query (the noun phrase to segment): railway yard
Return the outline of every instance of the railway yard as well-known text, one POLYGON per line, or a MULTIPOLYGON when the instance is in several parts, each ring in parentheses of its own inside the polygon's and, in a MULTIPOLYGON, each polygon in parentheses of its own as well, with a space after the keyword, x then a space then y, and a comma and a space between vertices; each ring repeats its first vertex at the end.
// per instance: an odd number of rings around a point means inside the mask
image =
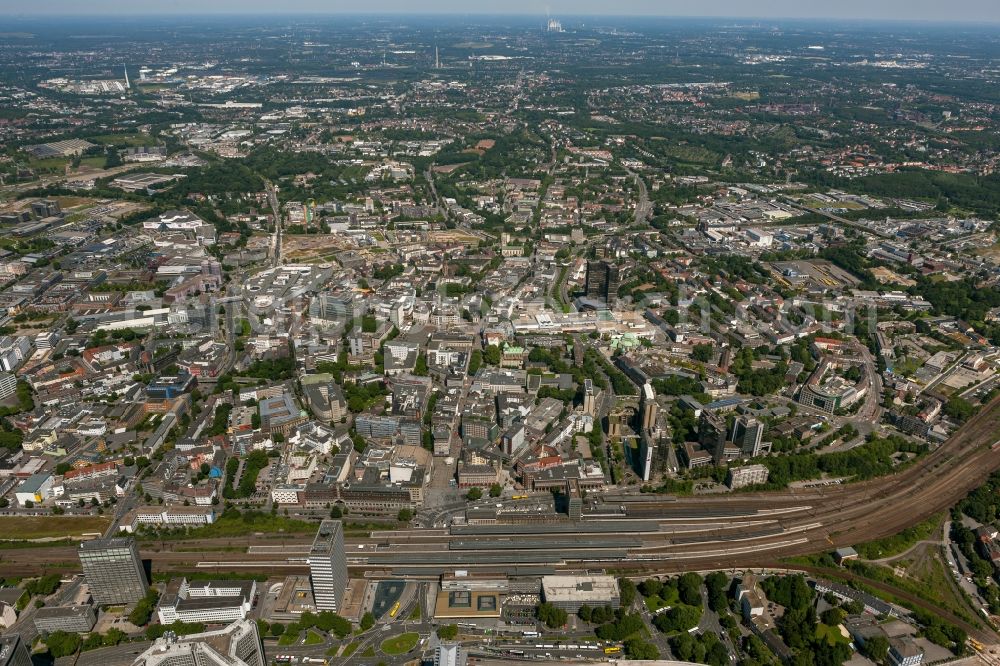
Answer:
MULTIPOLYGON (((666 572, 765 566, 783 557, 815 553, 889 536, 953 505, 1000 466, 1000 452, 993 449, 1000 427, 1000 400, 995 400, 965 425, 947 443, 893 475, 856 483, 722 497, 677 497, 617 494, 589 497, 580 521, 498 524, 458 524, 439 529, 414 528, 374 532, 368 537, 346 539, 350 574, 368 578, 435 577, 449 568, 478 569, 513 568, 526 573, 597 568, 623 571, 666 572)), ((147 540, 141 550, 157 571, 223 571, 306 573, 307 537, 260 535, 246 537, 194 540, 147 540)), ((3 570, 20 576, 77 567, 75 547, 59 546, 7 550, 2 553, 3 570)))

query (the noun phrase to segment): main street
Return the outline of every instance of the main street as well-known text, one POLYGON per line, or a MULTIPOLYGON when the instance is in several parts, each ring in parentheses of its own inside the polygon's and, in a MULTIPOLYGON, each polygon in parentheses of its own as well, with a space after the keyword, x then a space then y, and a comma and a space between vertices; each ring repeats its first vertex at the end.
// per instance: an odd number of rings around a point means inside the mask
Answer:
POLYGON ((652 207, 649 199, 648 192, 645 182, 641 176, 632 170, 625 168, 625 171, 633 178, 639 193, 635 211, 635 220, 638 222, 648 222, 652 215, 652 207))

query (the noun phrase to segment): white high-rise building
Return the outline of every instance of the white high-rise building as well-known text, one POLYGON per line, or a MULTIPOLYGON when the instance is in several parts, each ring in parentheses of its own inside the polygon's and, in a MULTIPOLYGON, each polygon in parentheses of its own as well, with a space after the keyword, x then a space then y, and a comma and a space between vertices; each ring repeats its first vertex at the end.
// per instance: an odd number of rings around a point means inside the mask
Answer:
POLYGON ((441 643, 436 647, 433 662, 433 666, 464 666, 467 662, 466 655, 459 644, 447 643, 441 643))
POLYGON ((13 374, 5 373, 0 373, 0 401, 15 394, 17 387, 17 379, 13 374))
POLYGON ((314 600, 317 610, 339 611, 343 604, 343 599, 348 583, 348 577, 342 523, 336 520, 324 520, 321 524, 313 543, 308 558, 314 600))

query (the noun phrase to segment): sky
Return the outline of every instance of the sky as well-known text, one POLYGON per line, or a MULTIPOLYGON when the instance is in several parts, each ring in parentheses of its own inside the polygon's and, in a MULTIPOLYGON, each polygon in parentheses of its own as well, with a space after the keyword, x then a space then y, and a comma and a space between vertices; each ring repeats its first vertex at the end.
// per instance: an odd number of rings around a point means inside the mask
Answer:
POLYGON ((202 0, 39 0, 30 4, 20 0, 0 0, 0 16, 53 15, 186 15, 212 13, 236 14, 287 13, 389 13, 502 14, 544 15, 547 9, 554 15, 633 15, 766 18, 811 18, 987 22, 1000 22, 1000 0, 802 0, 623 0, 363 0, 202 0))

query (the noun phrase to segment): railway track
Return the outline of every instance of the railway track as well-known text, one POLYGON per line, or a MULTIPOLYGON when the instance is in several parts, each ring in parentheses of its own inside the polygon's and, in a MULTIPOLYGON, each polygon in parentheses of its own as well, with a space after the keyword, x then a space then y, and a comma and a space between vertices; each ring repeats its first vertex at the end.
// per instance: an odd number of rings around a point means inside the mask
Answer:
MULTIPOLYGON (((608 539, 612 549, 615 537, 641 537, 642 545, 630 548, 629 559, 612 563, 603 559, 576 559, 569 548, 557 568, 569 568, 657 564, 668 571, 756 566, 778 557, 811 554, 892 535, 954 505, 1000 466, 1000 451, 991 449, 1000 431, 1000 397, 971 418, 947 443, 893 475, 852 484, 722 497, 673 498, 634 503, 642 508, 640 518, 620 521, 621 531, 587 531, 586 521, 573 534, 608 539), (659 531, 636 532, 630 525, 646 525, 651 520, 659 526, 659 531)), ((152 560, 154 571, 189 571, 197 562, 213 563, 221 569, 227 562, 243 572, 274 573, 277 546, 287 546, 292 557, 283 560, 282 573, 306 572, 305 562, 298 562, 300 551, 310 543, 310 536, 277 539, 262 536, 191 541, 148 541, 141 543, 142 555, 152 560)), ((404 529, 373 533, 368 539, 347 538, 348 552, 364 560, 363 554, 353 552, 358 544, 379 545, 378 553, 438 553, 447 549, 452 540, 469 540, 470 535, 450 534, 445 530, 404 529)), ((28 575, 45 570, 75 570, 77 557, 73 546, 0 551, 0 567, 12 574, 28 575)), ((374 559, 371 564, 355 564, 349 568, 355 576, 388 568, 374 559)), ((477 536, 485 541, 511 539, 509 533, 477 536)))

